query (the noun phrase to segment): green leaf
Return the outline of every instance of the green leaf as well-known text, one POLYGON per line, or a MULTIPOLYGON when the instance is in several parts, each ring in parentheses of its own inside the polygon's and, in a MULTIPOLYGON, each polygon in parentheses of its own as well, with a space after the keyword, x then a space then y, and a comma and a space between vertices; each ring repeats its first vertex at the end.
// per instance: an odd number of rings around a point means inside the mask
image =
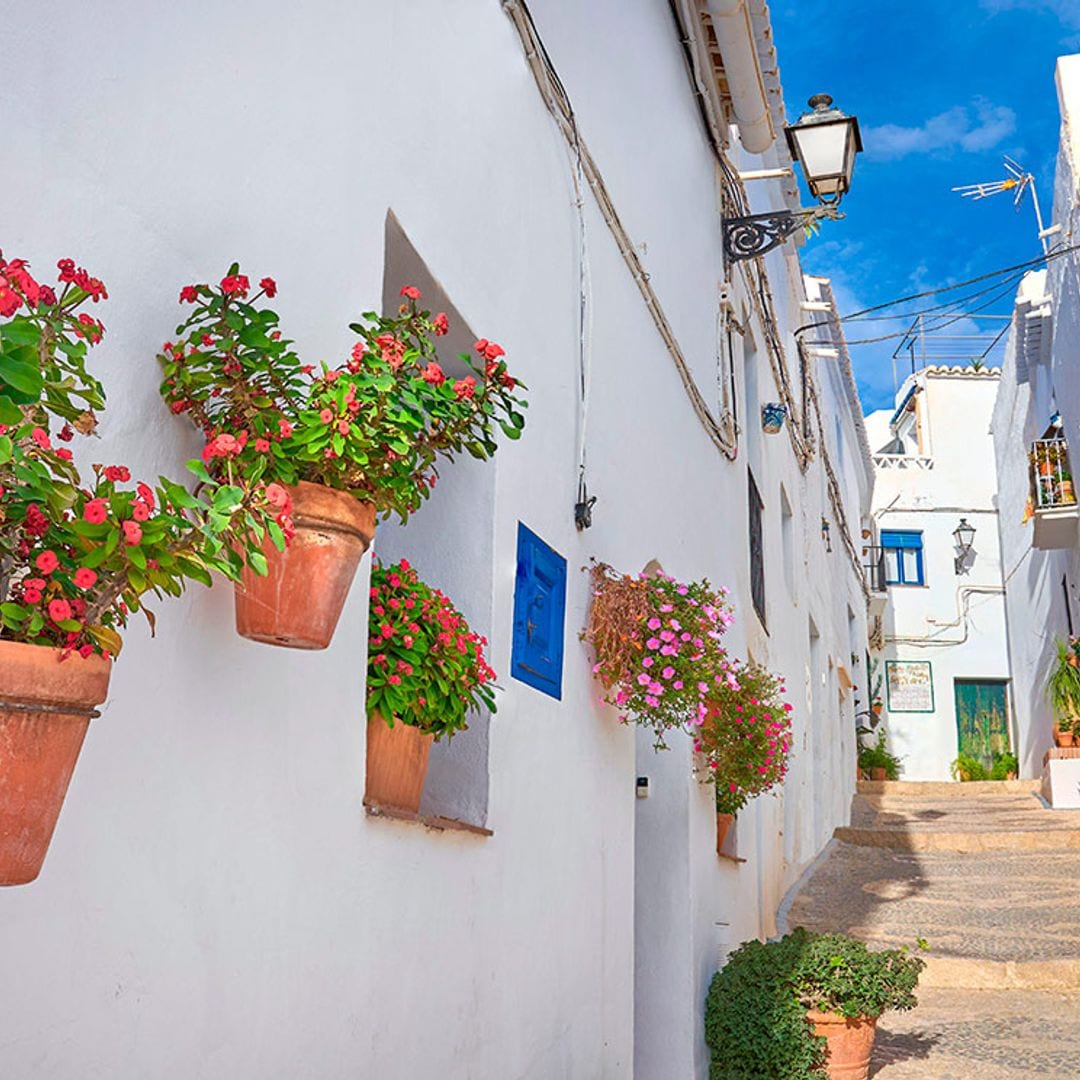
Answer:
POLYGON ((0 436, 0 464, 7 463, 11 458, 13 450, 13 442, 9 435, 0 436))
POLYGON ((9 323, 0 328, 0 337, 4 341, 16 346, 31 346, 36 348, 40 340, 40 328, 34 323, 24 317, 17 317, 9 323))
POLYGON ((248 563, 255 572, 261 576, 266 576, 268 572, 268 563, 265 555, 260 551, 256 550, 248 551, 248 563))
POLYGON ((141 570, 145 570, 147 565, 146 555, 138 545, 132 545, 127 547, 127 555, 130 562, 141 570))
POLYGON ((0 423, 10 426, 19 424, 23 419, 21 411, 15 403, 6 395, 0 395, 0 423))
POLYGON ((30 617, 30 612, 18 604, 13 602, 0 603, 0 612, 3 616, 4 622, 10 625, 13 623, 20 624, 30 617))
POLYGON ((44 383, 35 351, 25 346, 0 353, 0 382, 24 397, 29 401, 37 400, 41 393, 44 383))
POLYGON ((205 483, 212 483, 213 480, 202 461, 198 459, 191 459, 186 464, 187 469, 200 480, 205 483))

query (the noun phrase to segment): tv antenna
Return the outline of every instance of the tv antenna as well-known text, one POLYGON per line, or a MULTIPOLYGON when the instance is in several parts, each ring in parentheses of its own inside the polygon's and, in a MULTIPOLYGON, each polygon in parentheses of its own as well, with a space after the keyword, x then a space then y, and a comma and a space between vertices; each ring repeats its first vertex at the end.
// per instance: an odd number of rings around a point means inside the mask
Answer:
POLYGON ((960 193, 962 197, 976 201, 1006 192, 1013 192, 1013 203, 1018 212, 1025 193, 1030 189, 1038 231, 1038 236, 1045 256, 1048 252, 1047 238, 1060 231, 1060 226, 1052 226, 1048 229, 1044 227, 1033 174, 1027 171, 1018 163, 1006 155, 1003 162, 1007 178, 989 182, 971 184, 954 187, 950 190, 960 193))

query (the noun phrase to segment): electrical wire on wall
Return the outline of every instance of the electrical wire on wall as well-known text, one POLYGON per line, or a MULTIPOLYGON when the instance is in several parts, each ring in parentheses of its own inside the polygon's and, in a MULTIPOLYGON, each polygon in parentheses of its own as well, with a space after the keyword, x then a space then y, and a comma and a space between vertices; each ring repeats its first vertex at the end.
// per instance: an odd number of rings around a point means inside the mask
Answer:
POLYGON ((586 144, 580 137, 568 95, 539 36, 525 0, 502 0, 503 8, 517 31, 524 47, 526 58, 547 107, 580 162, 581 170, 597 203, 599 210, 638 289, 672 360, 693 409, 713 444, 730 459, 734 460, 736 453, 732 423, 714 416, 696 383, 635 246, 621 221, 595 161, 586 144))

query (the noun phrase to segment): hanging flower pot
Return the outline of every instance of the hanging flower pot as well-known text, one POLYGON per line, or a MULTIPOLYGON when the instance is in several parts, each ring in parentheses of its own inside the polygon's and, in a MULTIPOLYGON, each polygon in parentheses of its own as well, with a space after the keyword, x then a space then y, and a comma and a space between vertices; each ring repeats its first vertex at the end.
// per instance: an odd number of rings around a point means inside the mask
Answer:
POLYGON ((303 481, 290 490, 295 535, 281 552, 268 537, 263 546, 268 572, 262 576, 247 567, 235 588, 236 627, 242 637, 271 644, 304 649, 325 649, 332 637, 360 561, 375 536, 375 510, 371 504, 358 502, 351 494, 303 481))
POLYGON ((762 427, 763 431, 768 434, 776 434, 780 432, 787 415, 787 407, 781 403, 774 402, 765 404, 761 406, 762 427))
MULTIPOLYGON (((186 414, 208 439, 201 456, 205 479, 260 488, 279 512, 267 527, 266 540, 237 589, 237 628, 241 635, 266 643, 313 650, 327 647, 361 556, 371 542, 376 515, 397 514, 403 522, 422 505, 437 483, 437 460, 465 453, 486 460, 497 450, 496 431, 517 440, 525 426, 523 387, 508 371, 503 347, 485 338, 475 341, 476 358, 459 354, 469 374, 450 380, 440 364, 437 341, 450 331, 448 315, 423 309, 420 289, 404 285, 396 316, 380 317, 369 311, 349 327, 359 337, 334 366, 304 364, 280 329, 278 315, 258 304, 277 295, 276 281, 265 276, 256 288, 235 262, 217 285, 189 284, 180 291, 180 303, 191 305, 189 315, 158 356, 165 377, 159 389, 173 414, 186 414)), ((233 511, 224 495, 220 515, 233 511)))
POLYGON ((735 814, 723 813, 718 811, 716 815, 717 828, 716 837, 716 846, 717 854, 723 854, 723 847, 729 831, 735 820, 735 814))
POLYGON ((398 809, 415 813, 419 812, 433 734, 423 732, 420 728, 398 721, 391 727, 379 714, 373 714, 368 720, 367 741, 365 804, 398 809))
POLYGON ((94 707, 106 700, 112 661, 95 654, 85 658, 73 653, 61 660, 62 650, 21 643, 0 641, 0 860, 0 886, 30 883, 38 876, 91 718, 98 715, 94 707))
POLYGON ((807 1019, 813 1027, 815 1035, 824 1037, 826 1041, 825 1062, 826 1074, 830 1080, 867 1080, 876 1030, 876 1017, 846 1017, 840 1014, 808 1010, 807 1019))
POLYGON ((495 712, 495 700, 490 684, 496 676, 484 658, 485 639, 473 631, 445 595, 420 580, 416 572, 405 559, 391 566, 374 565, 371 576, 367 686, 368 715, 365 804, 418 813, 432 741, 465 729, 469 712, 483 708, 495 712))

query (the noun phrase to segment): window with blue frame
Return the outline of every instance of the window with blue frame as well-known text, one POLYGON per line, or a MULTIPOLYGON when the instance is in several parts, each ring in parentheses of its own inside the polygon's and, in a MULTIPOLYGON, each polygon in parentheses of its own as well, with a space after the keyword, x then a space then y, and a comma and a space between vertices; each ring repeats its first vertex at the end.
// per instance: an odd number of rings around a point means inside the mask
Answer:
POLYGON ((920 586, 925 584, 923 548, 923 533, 916 531, 882 531, 881 536, 881 545, 884 555, 886 585, 920 586))

